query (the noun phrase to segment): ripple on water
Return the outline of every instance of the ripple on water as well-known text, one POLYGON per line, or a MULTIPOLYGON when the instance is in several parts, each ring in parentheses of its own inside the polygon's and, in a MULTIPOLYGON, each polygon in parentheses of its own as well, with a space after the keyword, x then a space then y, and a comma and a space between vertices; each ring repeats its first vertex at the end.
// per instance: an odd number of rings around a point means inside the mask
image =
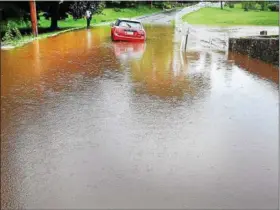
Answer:
MULTIPOLYGON (((1 178, 2 207, 21 208, 134 208, 179 208, 187 203, 189 208, 276 208, 277 203, 278 107, 278 72, 271 66, 244 56, 217 51, 212 48, 207 49, 201 45, 201 40, 191 35, 187 52, 180 52, 178 43, 173 43, 174 35, 174 28, 167 26, 146 27, 148 38, 145 45, 133 43, 111 43, 110 38, 110 27, 98 27, 91 29, 93 37, 85 30, 68 33, 48 39, 44 39, 11 52, 7 51, 1 52, 2 65, 1 92, 1 162, 4 166, 4 174, 1 178)), ((206 28, 204 36, 209 36, 206 28)))

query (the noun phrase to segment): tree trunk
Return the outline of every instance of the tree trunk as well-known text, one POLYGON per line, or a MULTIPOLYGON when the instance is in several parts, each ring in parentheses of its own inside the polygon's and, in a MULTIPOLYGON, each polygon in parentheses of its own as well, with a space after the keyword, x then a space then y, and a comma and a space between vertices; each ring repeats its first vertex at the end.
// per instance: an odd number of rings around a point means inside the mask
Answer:
POLYGON ((221 9, 223 9, 223 3, 224 2, 220 1, 221 9))
POLYGON ((58 28, 58 22, 57 18, 52 15, 51 20, 51 24, 50 29, 53 30, 57 30, 58 28))
POLYGON ((51 16, 51 24, 50 29, 53 30, 57 30, 58 28, 58 21, 59 13, 58 15, 59 9, 59 4, 58 2, 54 2, 51 6, 50 10, 51 16))

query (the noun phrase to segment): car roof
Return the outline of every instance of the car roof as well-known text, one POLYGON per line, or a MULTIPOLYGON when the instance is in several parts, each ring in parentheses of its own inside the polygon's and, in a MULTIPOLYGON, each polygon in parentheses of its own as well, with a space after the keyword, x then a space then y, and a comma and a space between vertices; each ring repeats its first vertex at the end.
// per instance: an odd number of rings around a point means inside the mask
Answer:
POLYGON ((134 19, 130 18, 132 19, 126 18, 118 18, 117 20, 123 21, 127 21, 134 22, 141 23, 141 21, 134 19))

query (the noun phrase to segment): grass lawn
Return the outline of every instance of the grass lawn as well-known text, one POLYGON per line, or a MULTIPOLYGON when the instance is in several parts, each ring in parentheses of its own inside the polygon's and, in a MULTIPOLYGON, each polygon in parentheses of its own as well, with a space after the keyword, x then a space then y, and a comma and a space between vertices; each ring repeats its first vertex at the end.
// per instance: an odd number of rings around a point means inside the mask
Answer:
MULTIPOLYGON (((117 12, 112 8, 105 8, 102 13, 104 14, 99 14, 93 15, 91 23, 92 25, 105 22, 109 22, 114 21, 118 18, 130 18, 143 15, 155 13, 161 11, 161 9, 155 8, 151 8, 148 6, 140 6, 137 8, 124 8, 117 12)), ((78 27, 85 27, 86 25, 86 20, 84 19, 75 20, 74 21, 72 17, 70 17, 65 20, 59 21, 57 25, 61 28, 78 27)), ((46 20, 42 17, 39 22, 40 26, 43 27, 49 27, 50 25, 50 20, 46 20)))
POLYGON ((222 10, 219 8, 203 8, 197 11, 183 16, 182 20, 191 24, 217 25, 223 26, 242 25, 252 25, 275 26, 279 25, 279 12, 263 11, 250 11, 246 12, 240 7, 242 6, 237 4, 234 8, 229 8, 227 7, 222 10))

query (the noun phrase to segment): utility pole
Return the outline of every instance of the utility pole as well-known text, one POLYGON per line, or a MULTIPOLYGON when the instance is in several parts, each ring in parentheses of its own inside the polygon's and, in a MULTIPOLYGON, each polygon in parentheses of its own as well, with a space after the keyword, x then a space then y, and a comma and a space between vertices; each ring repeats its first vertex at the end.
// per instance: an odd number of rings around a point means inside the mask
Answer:
POLYGON ((29 1, 30 7, 30 12, 32 27, 32 32, 35 37, 39 36, 38 35, 37 20, 37 16, 36 5, 35 0, 31 0, 29 1))

